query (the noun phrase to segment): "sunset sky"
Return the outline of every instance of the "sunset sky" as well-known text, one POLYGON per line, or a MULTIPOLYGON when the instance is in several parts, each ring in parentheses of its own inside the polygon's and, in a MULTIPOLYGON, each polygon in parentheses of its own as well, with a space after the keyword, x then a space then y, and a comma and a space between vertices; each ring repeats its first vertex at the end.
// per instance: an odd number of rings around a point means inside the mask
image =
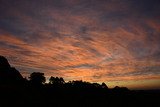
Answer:
POLYGON ((0 55, 4 56, 9 60, 10 64, 20 71, 20 72, 24 77, 28 77, 33 72, 43 72, 47 78, 54 76, 63 77, 65 81, 76 80, 82 80, 92 82, 99 82, 97 83, 105 82, 109 87, 120 86, 125 86, 131 89, 160 89, 160 0, 0 0, 0 55))

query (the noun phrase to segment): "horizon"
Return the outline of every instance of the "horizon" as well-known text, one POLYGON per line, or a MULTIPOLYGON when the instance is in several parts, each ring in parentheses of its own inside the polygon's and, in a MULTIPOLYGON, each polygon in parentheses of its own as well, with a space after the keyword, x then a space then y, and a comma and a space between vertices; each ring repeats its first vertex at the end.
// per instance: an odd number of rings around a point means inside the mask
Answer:
MULTIPOLYGON (((112 85, 111 86, 109 82, 104 82, 108 87, 110 89, 112 89, 116 87, 116 86, 121 87, 125 87, 129 89, 130 90, 138 90, 136 91, 140 90, 138 91, 143 90, 147 90, 145 91, 150 90, 160 90, 160 88, 159 87, 155 87, 153 88, 152 86, 146 87, 140 85, 140 87, 136 84, 134 80, 133 79, 133 84, 134 82, 136 86, 134 87, 132 86, 131 88, 126 86, 123 84, 122 85, 117 83, 117 84, 112 85)), ((85 81, 81 79, 77 80, 72 80, 66 81, 65 78, 62 77, 67 84, 69 81, 81 81, 85 82, 94 83, 102 84, 103 82, 93 82, 85 81)), ((51 75, 48 77, 46 77, 44 73, 44 77, 46 78, 45 84, 48 84, 49 82, 49 78, 51 77, 55 77, 51 75)), ((34 72, 32 72, 27 76, 24 77, 21 73, 21 75, 22 75, 24 79, 25 77, 28 81, 31 74, 32 73, 34 72)), ((14 68, 16 67, 12 66, 10 66, 14 68)))
POLYGON ((46 1, 42 0, 0 0, 0 55, 4 56, 8 59, 9 63, 21 73, 23 77, 28 77, 33 72, 43 72, 48 81, 49 76, 59 77, 63 77, 65 81, 76 80, 81 80, 93 83, 93 82, 100 83, 105 82, 110 89, 115 86, 126 87, 130 89, 136 89, 140 90, 143 89, 147 90, 154 89, 160 89, 160 21, 160 1, 158 0, 116 0, 50 0, 46 1))

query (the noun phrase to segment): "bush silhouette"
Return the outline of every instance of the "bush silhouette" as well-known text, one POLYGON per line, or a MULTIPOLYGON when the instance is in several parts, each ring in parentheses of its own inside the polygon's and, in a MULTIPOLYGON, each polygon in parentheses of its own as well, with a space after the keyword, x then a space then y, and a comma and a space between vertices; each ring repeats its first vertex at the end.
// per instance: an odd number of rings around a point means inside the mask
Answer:
POLYGON ((33 72, 30 76, 29 78, 31 83, 35 85, 40 85, 44 84, 46 80, 44 76, 44 73, 37 72, 33 72))
POLYGON ((102 88, 108 89, 108 86, 103 82, 101 85, 102 88))
POLYGON ((63 78, 62 77, 58 78, 60 77, 55 77, 51 76, 49 80, 49 83, 52 84, 58 84, 56 85, 60 84, 64 84, 65 82, 63 78))

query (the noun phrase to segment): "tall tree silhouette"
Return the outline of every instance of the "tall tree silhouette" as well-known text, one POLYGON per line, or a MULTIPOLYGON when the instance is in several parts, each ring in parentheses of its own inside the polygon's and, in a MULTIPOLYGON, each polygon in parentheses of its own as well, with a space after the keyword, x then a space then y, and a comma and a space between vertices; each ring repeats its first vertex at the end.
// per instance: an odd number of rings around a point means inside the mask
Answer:
POLYGON ((30 77, 30 82, 33 84, 37 85, 41 85, 41 84, 45 83, 46 79, 44 76, 44 73, 37 72, 33 72, 30 76, 29 79, 30 77))

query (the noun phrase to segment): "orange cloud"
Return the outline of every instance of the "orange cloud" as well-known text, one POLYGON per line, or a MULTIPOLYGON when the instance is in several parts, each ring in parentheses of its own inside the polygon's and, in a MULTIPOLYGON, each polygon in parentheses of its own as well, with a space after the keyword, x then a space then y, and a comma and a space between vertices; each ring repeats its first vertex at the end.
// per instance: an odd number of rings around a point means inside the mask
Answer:
MULTIPOLYGON (((110 86, 113 86, 118 80, 118 84, 122 85, 135 86, 134 81, 139 80, 138 85, 142 81, 155 80, 159 81, 160 75, 158 66, 160 66, 159 59, 159 46, 160 48, 159 39, 160 30, 159 20, 153 20, 153 16, 147 17, 146 13, 141 14, 141 9, 137 12, 132 8, 132 4, 130 2, 126 2, 104 1, 94 1, 92 5, 89 2, 68 0, 64 0, 60 7, 50 1, 47 6, 42 4, 37 5, 25 2, 25 5, 29 5, 30 8, 24 8, 22 2, 18 2, 23 6, 11 7, 7 9, 6 14, 1 15, 0 19, 0 54, 6 56, 11 64, 19 69, 24 76, 28 75, 32 72, 40 71, 45 73, 48 79, 51 75, 64 77, 67 81, 75 79, 76 80, 82 79, 86 81, 95 82, 109 82, 110 86), (127 81, 133 81, 129 83, 128 84, 127 81)), ((153 81, 147 83, 152 85, 153 81)))

